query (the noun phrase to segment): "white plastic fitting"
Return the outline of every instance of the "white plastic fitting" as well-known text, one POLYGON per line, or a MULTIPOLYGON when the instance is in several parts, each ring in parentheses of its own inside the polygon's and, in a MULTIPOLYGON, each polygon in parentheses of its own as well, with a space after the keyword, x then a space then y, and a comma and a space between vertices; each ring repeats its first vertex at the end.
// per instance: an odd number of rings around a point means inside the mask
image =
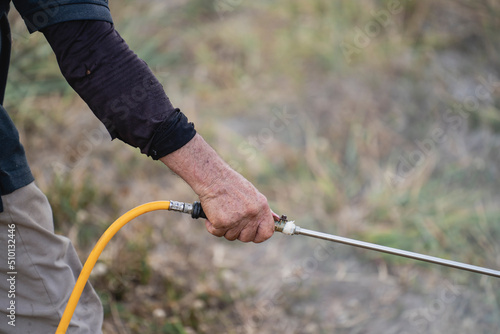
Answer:
POLYGON ((286 234, 287 235, 291 235, 295 234, 296 226, 294 222, 295 221, 288 221, 283 228, 282 233, 286 234))

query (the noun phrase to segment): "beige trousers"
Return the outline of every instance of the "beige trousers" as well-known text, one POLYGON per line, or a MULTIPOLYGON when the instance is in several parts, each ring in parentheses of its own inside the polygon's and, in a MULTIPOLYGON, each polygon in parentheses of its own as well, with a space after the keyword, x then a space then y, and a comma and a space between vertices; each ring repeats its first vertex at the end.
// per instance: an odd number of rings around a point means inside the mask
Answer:
MULTIPOLYGON (((46 334, 55 332, 65 307, 82 267, 76 252, 68 238, 54 234, 52 212, 46 196, 33 183, 1 198, 5 211, 0 213, 0 333, 29 333, 46 334)), ((88 282, 76 309, 67 333, 85 333, 92 334, 101 333, 103 314, 102 306, 97 295, 88 282)))

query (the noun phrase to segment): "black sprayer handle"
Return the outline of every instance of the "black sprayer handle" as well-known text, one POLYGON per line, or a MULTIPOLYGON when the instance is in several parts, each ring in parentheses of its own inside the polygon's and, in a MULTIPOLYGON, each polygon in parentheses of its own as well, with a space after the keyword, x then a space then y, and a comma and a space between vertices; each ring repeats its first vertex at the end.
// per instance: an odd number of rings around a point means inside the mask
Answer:
POLYGON ((199 201, 195 201, 193 204, 192 217, 193 219, 204 218, 202 219, 207 219, 200 202, 199 201))

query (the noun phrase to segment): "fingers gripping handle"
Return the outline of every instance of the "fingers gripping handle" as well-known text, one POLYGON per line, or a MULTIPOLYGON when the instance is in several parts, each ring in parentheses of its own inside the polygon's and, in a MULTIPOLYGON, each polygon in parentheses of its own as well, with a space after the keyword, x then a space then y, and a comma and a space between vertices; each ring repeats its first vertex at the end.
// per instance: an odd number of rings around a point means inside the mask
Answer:
MULTIPOLYGON (((199 219, 197 218, 208 219, 199 201, 195 201, 192 205, 187 203, 175 202, 176 203, 182 204, 182 208, 174 209, 170 210, 181 211, 185 213, 190 213, 193 219, 199 219)), ((295 225, 293 221, 288 221, 285 215, 281 216, 281 218, 277 215, 273 213, 275 220, 275 230, 291 235, 296 233, 295 225)))
MULTIPOLYGON (((293 221, 289 222, 286 220, 286 216, 282 216, 281 218, 277 215, 273 213, 275 216, 275 230, 282 232, 286 234, 294 234, 295 226, 293 221), (284 223, 283 228, 279 229, 280 223, 284 223), (290 224, 286 225, 287 221, 290 224)), ((188 211, 184 210, 183 212, 187 213, 191 213, 191 217, 194 219, 202 218, 207 220, 207 217, 203 210, 200 201, 195 201, 192 205, 192 210, 188 211)), ((191 204, 185 204, 186 206, 191 204)))
MULTIPOLYGON (((171 210, 185 213, 190 214, 193 219, 203 218, 204 219, 208 219, 199 201, 195 201, 193 204, 173 201, 170 201, 170 206, 169 210, 171 210)), ((289 221, 285 215, 279 216, 273 213, 273 217, 275 221, 275 230, 283 233, 289 235, 299 234, 300 228, 294 224, 294 221, 289 221)))

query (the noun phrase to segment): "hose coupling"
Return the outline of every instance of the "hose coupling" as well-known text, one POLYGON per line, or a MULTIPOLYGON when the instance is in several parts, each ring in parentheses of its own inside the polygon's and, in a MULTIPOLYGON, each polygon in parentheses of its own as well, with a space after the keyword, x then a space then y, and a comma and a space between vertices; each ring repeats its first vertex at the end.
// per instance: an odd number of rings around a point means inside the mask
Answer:
POLYGON ((193 205, 189 203, 186 203, 177 201, 173 201, 171 200, 170 202, 169 211, 173 211, 191 214, 193 210, 193 205))
POLYGON ((169 211, 173 211, 190 214, 192 218, 196 219, 199 218, 206 218, 206 216, 201 206, 201 203, 197 201, 192 204, 190 203, 181 202, 175 201, 170 201, 169 211))

